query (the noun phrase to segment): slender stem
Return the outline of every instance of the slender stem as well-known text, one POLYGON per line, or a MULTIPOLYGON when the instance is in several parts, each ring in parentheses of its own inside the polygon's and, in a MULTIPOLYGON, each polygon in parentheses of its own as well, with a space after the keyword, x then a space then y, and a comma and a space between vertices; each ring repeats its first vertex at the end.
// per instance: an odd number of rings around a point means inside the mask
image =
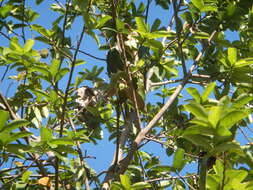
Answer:
POLYGON ((182 1, 179 1, 179 6, 177 6, 177 0, 173 0, 173 4, 174 14, 176 27, 176 31, 178 42, 177 40, 178 44, 178 48, 181 60, 183 72, 185 77, 187 75, 187 71, 185 61, 185 59, 182 46, 181 39, 181 31, 179 27, 180 22, 179 20, 180 18, 178 16, 178 10, 180 7, 180 2, 182 1))
POLYGON ((26 15, 25 14, 25 0, 23 0, 22 3, 22 37, 24 44, 26 41, 25 32, 25 28, 24 27, 26 15))
POLYGON ((157 178, 153 179, 145 180, 145 182, 151 182, 164 181, 167 180, 165 181, 169 180, 168 181, 179 179, 185 178, 183 179, 190 178, 197 178, 200 176, 196 175, 188 175, 186 176, 180 176, 166 177, 157 178))
POLYGON ((146 12, 145 17, 145 21, 147 24, 148 19, 149 9, 151 1, 152 0, 147 0, 146 12))
MULTIPOLYGON (((77 51, 92 58, 102 61, 106 61, 106 59, 104 58, 100 58, 93 55, 82 50, 79 50, 77 51)), ((69 49, 75 50, 77 49, 72 47, 69 49)))

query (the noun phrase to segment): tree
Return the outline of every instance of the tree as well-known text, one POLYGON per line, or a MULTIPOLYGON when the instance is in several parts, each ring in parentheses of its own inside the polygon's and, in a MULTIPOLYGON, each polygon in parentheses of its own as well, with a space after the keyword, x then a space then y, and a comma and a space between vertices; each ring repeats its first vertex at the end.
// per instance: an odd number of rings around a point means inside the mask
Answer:
POLYGON ((0 176, 2 189, 165 189, 169 187, 175 189, 218 189, 253 190, 252 176, 253 160, 251 138, 252 134, 253 88, 253 2, 244 0, 190 0, 149 0, 145 1, 109 0, 70 0, 49 2, 51 8, 45 13, 57 15, 46 22, 37 21, 47 1, 36 0, 36 4, 23 0, 0 0, 0 14, 1 20, 0 31, 2 44, 0 50, 1 81, 0 108, 0 141, 1 167, 0 176), (109 141, 115 142, 115 151, 110 168, 106 168, 104 173, 98 174, 85 162, 89 157, 84 152, 85 143, 99 144, 104 130, 110 133, 109 141), (162 165, 158 156, 142 149, 149 143, 159 143, 164 149, 167 157, 173 157, 172 162, 162 165), (161 20, 155 17, 150 21, 150 9, 167 11, 169 16, 161 20), (84 44, 83 39, 88 36, 92 38, 99 50, 93 54, 89 53, 90 44, 84 44), (240 39, 235 39, 227 33, 232 30, 240 39), (195 164, 197 169, 187 170, 189 164, 195 164), (106 58, 97 57, 98 52, 106 58), (104 64, 93 64, 96 60, 104 64), (9 87, 14 84, 13 88, 9 92, 9 87), (169 23, 167 26, 160 23, 164 22, 169 23), (78 24, 80 32, 75 28, 78 24))

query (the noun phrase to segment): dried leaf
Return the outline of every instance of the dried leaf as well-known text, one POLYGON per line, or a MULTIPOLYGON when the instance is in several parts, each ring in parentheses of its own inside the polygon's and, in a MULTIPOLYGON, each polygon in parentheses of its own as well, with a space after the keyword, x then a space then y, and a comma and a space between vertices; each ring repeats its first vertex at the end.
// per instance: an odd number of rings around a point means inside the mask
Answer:
POLYGON ((51 187, 51 182, 49 177, 43 177, 39 179, 38 179, 37 183, 40 185, 47 186, 47 187, 51 187))

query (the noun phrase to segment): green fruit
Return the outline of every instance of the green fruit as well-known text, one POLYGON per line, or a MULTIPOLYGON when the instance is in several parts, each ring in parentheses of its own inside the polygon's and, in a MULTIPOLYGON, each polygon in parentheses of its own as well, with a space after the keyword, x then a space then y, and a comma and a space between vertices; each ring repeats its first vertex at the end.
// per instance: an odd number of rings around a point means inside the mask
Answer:
POLYGON ((48 57, 49 53, 48 49, 44 48, 45 49, 41 49, 39 52, 41 57, 42 58, 44 59, 48 57))

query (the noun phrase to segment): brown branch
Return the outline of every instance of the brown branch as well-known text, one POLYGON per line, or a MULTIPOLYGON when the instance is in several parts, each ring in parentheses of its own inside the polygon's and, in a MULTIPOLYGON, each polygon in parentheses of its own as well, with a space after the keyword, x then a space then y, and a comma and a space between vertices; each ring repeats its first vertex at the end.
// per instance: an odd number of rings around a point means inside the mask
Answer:
MULTIPOLYGON (((140 131, 132 145, 131 149, 129 151, 127 156, 120 162, 118 174, 122 174, 125 172, 129 165, 133 157, 134 152, 138 150, 138 148, 141 143, 145 138, 145 137, 151 130, 159 120, 168 108, 170 108, 170 107, 174 101, 178 96, 184 87, 188 80, 191 76, 192 72, 197 64, 200 60, 204 53, 207 47, 210 43, 216 33, 216 31, 214 31, 208 40, 209 44, 205 47, 204 46, 202 52, 200 52, 191 68, 189 70, 187 74, 171 96, 160 110, 148 124, 147 126, 140 131)), ((104 183, 109 184, 111 179, 106 180, 108 181, 104 181, 104 183)))

